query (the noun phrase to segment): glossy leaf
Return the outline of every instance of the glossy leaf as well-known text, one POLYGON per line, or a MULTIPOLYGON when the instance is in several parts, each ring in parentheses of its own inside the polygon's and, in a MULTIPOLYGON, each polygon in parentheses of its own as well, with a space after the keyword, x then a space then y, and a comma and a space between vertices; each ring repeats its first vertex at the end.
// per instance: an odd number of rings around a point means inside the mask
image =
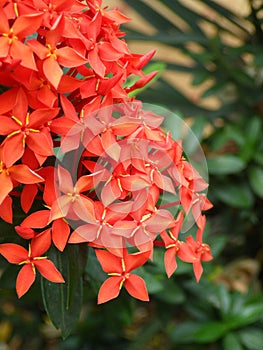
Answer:
POLYGON ((262 347, 263 341, 263 336, 262 329, 254 328, 248 328, 248 329, 240 331, 239 336, 242 343, 245 346, 250 350, 258 350, 262 347))
POLYGON ((61 330, 62 337, 65 338, 70 334, 75 327, 78 320, 82 305, 83 290, 82 271, 83 273, 82 266, 83 265, 81 252, 80 251, 80 247, 74 246, 69 246, 62 253, 55 249, 52 249, 49 254, 49 257, 56 265, 65 279, 66 284, 55 284, 47 280, 42 278, 41 282, 44 305, 47 313, 55 327, 61 330))
POLYGON ((244 161, 238 157, 233 155, 220 155, 212 158, 208 158, 207 161, 209 172, 212 174, 221 175, 238 173, 244 169, 246 165, 244 161))
POLYGON ((243 348, 239 340, 239 339, 235 333, 229 332, 223 339, 223 344, 224 350, 243 350, 243 348))
POLYGON ((261 198, 263 198, 263 168, 262 168, 258 166, 251 166, 249 169, 249 181, 252 188, 255 193, 256 194, 261 198))
POLYGON ((226 204, 226 205, 237 208, 251 208, 254 202, 254 198, 252 192, 248 186, 244 183, 239 183, 241 184, 236 183, 238 184, 227 184, 227 186, 223 186, 219 185, 214 189, 214 193, 218 199, 226 204))
POLYGON ((195 334, 194 338, 196 342, 201 343, 209 343, 215 341, 219 339, 227 333, 228 329, 225 323, 224 323, 217 321, 213 321, 203 325, 195 334))

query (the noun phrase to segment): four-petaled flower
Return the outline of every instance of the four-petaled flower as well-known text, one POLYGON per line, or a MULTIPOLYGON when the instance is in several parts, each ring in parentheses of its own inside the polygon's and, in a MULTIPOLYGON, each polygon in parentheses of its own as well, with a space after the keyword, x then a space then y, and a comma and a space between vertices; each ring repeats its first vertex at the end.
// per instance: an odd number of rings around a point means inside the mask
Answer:
POLYGON ((34 282, 36 277, 36 270, 38 270, 42 276, 49 280, 53 282, 63 283, 64 279, 53 263, 53 262, 48 259, 47 256, 41 256, 49 249, 51 241, 50 232, 45 231, 33 238, 29 246, 28 250, 21 246, 17 244, 10 243, 6 243, 0 244, 0 252, 10 263, 15 264, 23 266, 22 267, 18 274, 16 282, 16 287, 17 293, 19 298, 25 294, 34 282))
POLYGON ((116 256, 111 253, 107 251, 101 250, 96 250, 96 255, 102 267, 103 271, 107 273, 109 277, 102 285, 100 288, 98 296, 98 304, 103 303, 115 298, 119 295, 122 285, 126 289, 129 294, 138 299, 145 301, 149 300, 148 294, 144 280, 139 276, 131 273, 131 271, 138 268, 146 263, 150 256, 150 252, 141 252, 132 254, 128 254, 127 250, 123 248, 123 257, 116 256))

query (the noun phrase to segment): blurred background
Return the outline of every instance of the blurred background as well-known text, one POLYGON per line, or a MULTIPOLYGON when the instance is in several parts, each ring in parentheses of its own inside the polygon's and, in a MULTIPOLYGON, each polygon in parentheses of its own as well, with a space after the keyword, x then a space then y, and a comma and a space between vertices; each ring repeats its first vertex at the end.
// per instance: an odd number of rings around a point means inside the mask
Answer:
MULTIPOLYGON (((17 300, 10 277, 3 275, 0 280, 0 287, 9 285, 10 290, 0 289, 0 350, 48 349, 111 350, 125 349, 132 350, 261 350, 263 345, 263 200, 263 2, 255 0, 236 0, 231 2, 226 0, 104 0, 105 5, 116 6, 133 20, 122 29, 127 33, 128 46, 132 52, 145 53, 156 48, 154 59, 146 68, 145 72, 159 70, 158 79, 137 94, 139 99, 165 107, 176 113, 190 125, 205 153, 209 171, 209 185, 208 198, 214 203, 214 208, 208 212, 208 223, 204 240, 211 245, 214 260, 204 265, 204 274, 200 282, 196 285, 191 266, 180 262, 177 272, 168 280, 165 274, 161 253, 156 254, 153 264, 140 271, 146 281, 151 297, 150 304, 136 301, 123 292, 117 300, 98 307, 95 301, 100 282, 94 282, 93 276, 100 278, 101 271, 96 269, 96 264, 88 271, 84 304, 79 324, 70 336, 62 342, 59 332, 50 323, 41 304, 39 287, 35 286, 22 300, 17 300)), ((94 257, 90 255, 91 265, 94 257)))

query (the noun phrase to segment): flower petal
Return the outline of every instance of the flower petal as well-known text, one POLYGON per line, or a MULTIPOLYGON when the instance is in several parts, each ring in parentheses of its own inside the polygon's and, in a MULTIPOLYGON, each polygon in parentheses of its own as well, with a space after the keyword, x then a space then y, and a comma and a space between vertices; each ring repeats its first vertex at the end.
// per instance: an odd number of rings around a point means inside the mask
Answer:
POLYGON ((49 248, 51 244, 51 229, 47 229, 32 239, 31 246, 31 256, 34 257, 39 257, 46 252, 49 248))
POLYGON ((125 280, 124 285, 125 289, 127 290, 130 295, 140 300, 145 301, 149 301, 149 297, 145 282, 142 278, 134 274, 132 274, 125 280))
POLYGON ((69 226, 66 221, 65 222, 62 218, 54 221, 52 225, 52 240, 55 246, 61 251, 63 251, 65 247, 68 240, 69 234, 70 234, 70 230, 69 226))
POLYGON ((16 289, 18 297, 20 298, 27 292, 34 282, 36 277, 31 264, 25 264, 19 272, 16 281, 16 289))
POLYGON ((9 193, 13 188, 13 184, 10 178, 11 177, 7 175, 5 171, 4 170, 1 174, 0 172, 0 185, 1 183, 0 190, 0 206, 9 193))
POLYGON ((61 274, 57 269, 53 263, 53 262, 47 259, 42 259, 40 260, 36 260, 35 259, 34 264, 42 276, 49 280, 49 281, 59 283, 64 283, 65 281, 61 274))
POLYGON ((110 277, 104 282, 100 288, 98 296, 98 304, 104 303, 110 300, 115 298, 119 295, 120 291, 121 281, 122 281, 122 277, 110 277))
POLYGON ((17 244, 11 243, 2 243, 4 244, 0 244, 0 254, 4 256, 8 261, 9 262, 14 264, 18 264, 27 259, 28 257, 28 251, 23 247, 17 244))
POLYGON ((122 262, 121 258, 116 256, 111 253, 104 250, 96 250, 95 252, 98 260, 99 260, 100 263, 104 272, 109 273, 122 273, 123 271, 122 266, 122 262))
POLYGON ((9 168, 9 173, 12 177, 14 179, 20 183, 27 184, 32 184, 42 182, 45 180, 26 165, 23 164, 19 164, 9 168))

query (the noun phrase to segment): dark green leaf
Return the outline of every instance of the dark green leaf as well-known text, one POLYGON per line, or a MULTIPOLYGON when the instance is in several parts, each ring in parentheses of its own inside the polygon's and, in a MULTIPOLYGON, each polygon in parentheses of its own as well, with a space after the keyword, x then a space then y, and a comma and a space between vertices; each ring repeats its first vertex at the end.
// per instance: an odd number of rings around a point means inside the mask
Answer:
POLYGON ((242 148, 241 152, 241 156, 244 161, 248 161, 252 158, 253 158, 254 154, 257 150, 257 144, 261 137, 262 128, 261 127, 261 122, 259 118, 255 117, 250 119, 246 126, 245 134, 246 136, 245 142, 242 148))
POLYGON ((238 184, 228 184, 225 186, 218 186, 214 189, 214 193, 218 199, 219 199, 226 204, 233 207, 238 208, 249 208, 253 205, 254 201, 254 198, 252 193, 249 187, 245 183, 242 183, 238 184))
POLYGON ((133 8, 140 14, 143 14, 144 19, 148 19, 151 24, 152 25, 157 29, 163 31, 161 30, 167 31, 171 29, 175 28, 175 25, 170 22, 167 18, 160 14, 154 9, 150 6, 142 1, 126 0, 125 1, 126 3, 133 8))
POLYGON ((201 343, 209 343, 217 340, 224 336, 226 334, 228 330, 227 326, 223 323, 218 321, 213 321, 203 325, 195 334, 194 337, 195 341, 201 343))
POLYGON ((210 72, 206 70, 200 70, 202 69, 198 70, 196 73, 195 72, 193 77, 192 84, 193 86, 197 86, 205 82, 205 81, 211 77, 211 73, 210 72))
POLYGON ((172 304, 179 304, 183 302, 184 302, 185 297, 183 292, 181 288, 171 279, 166 279, 162 281, 163 289, 161 292, 155 294, 155 297, 160 300, 164 301, 165 303, 172 304))
POLYGON ((243 160, 236 156, 232 155, 220 155, 213 158, 209 158, 207 159, 208 169, 211 174, 221 175, 224 174, 232 174, 237 173, 241 171, 245 168, 246 164, 243 160))
POLYGON ((242 345, 241 345, 239 340, 235 333, 229 332, 223 339, 223 344, 224 350, 241 350, 243 349, 242 345))
POLYGON ((236 316, 229 317, 227 321, 229 328, 233 329, 249 325, 257 321, 262 317, 263 313, 263 302, 259 303, 256 303, 249 305, 243 307, 238 314, 234 315, 236 316))
POLYGON ((262 329, 252 328, 244 330, 243 330, 239 332, 239 335, 242 343, 250 350, 258 350, 262 348, 263 344, 263 334, 262 329))
POLYGON ((180 323, 175 326, 170 333, 169 336, 172 342, 176 344, 187 344, 193 342, 194 342, 194 334, 198 331, 200 327, 200 323, 196 322, 192 322, 190 321, 188 322, 180 323))
POLYGON ((65 280, 65 284, 57 283, 53 283, 43 278, 41 281, 43 299, 46 311, 55 327, 61 329, 62 338, 65 338, 72 332, 79 318, 82 305, 83 283, 82 279, 83 265, 82 255, 80 251, 82 247, 70 245, 66 248, 63 253, 62 253, 55 249, 50 250, 49 257, 54 263, 62 274, 65 280))
POLYGON ((225 7, 221 5, 220 4, 210 0, 202 0, 202 2, 214 10, 220 15, 224 18, 228 19, 231 22, 240 29, 246 33, 247 32, 247 28, 245 26, 241 26, 240 23, 240 19, 232 12, 225 7))
POLYGON ((223 319, 226 318, 230 310, 231 300, 230 294, 229 293, 226 288, 223 284, 222 284, 218 286, 217 291, 217 295, 219 303, 220 312, 222 316, 223 319))
POLYGON ((248 174, 249 174, 249 181, 252 188, 255 193, 256 194, 260 197, 263 198, 263 170, 261 167, 257 166, 250 166, 248 174))

